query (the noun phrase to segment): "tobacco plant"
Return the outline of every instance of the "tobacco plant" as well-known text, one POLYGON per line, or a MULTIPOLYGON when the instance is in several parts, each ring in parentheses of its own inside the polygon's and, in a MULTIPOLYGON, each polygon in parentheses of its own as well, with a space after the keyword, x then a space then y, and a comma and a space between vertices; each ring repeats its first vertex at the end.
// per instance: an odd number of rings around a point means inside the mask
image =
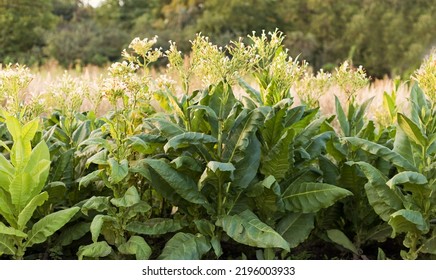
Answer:
POLYGON ((38 207, 43 205, 48 200, 49 196, 47 192, 43 191, 50 168, 50 155, 46 143, 42 141, 32 148, 30 144, 38 129, 39 119, 34 120, 22 126, 18 119, 3 112, 8 130, 12 137, 13 143, 11 148, 1 140, 0 145, 8 152, 9 160, 4 155, 0 153, 0 214, 3 220, 0 224, 0 255, 5 254, 11 255, 16 259, 23 259, 27 249, 36 244, 43 243, 62 227, 79 211, 78 207, 67 208, 47 215, 34 222, 32 218, 37 211, 38 207))
POLYGON ((405 259, 416 259, 422 254, 435 254, 435 226, 434 222, 435 210, 436 155, 436 113, 434 101, 427 98, 423 91, 415 84, 411 92, 411 113, 410 117, 401 113, 397 113, 397 130, 392 150, 380 145, 363 139, 352 137, 344 139, 350 144, 371 154, 378 156, 391 163, 395 170, 395 174, 389 177, 368 163, 359 161, 352 163, 360 167, 365 174, 368 180, 365 188, 369 202, 377 214, 393 228, 392 238, 399 234, 405 234, 403 244, 409 251, 401 250, 401 256, 405 259))

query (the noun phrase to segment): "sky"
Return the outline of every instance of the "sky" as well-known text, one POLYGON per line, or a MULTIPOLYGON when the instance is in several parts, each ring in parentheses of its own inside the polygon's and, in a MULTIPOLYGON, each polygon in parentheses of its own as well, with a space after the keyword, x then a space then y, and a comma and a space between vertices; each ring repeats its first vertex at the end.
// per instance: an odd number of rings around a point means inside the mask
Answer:
POLYGON ((94 7, 98 6, 103 0, 85 0, 82 2, 87 3, 94 7))

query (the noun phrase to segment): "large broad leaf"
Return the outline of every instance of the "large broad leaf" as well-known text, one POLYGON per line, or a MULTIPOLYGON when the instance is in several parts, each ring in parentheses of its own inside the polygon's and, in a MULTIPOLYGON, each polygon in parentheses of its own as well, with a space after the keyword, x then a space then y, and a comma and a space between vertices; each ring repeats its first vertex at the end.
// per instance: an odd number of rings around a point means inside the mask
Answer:
POLYGON ((430 238, 425 241, 421 247, 421 252, 425 253, 432 254, 436 255, 436 235, 434 231, 433 234, 430 238))
POLYGON ((8 235, 0 234, 0 257, 2 254, 15 255, 16 253, 15 238, 12 236, 8 235))
POLYGON ((402 127, 397 127, 396 133, 395 135, 393 151, 397 153, 409 161, 412 165, 417 166, 418 166, 417 161, 415 159, 410 139, 409 139, 405 133, 401 128, 402 127))
POLYGON ((6 191, 9 191, 9 186, 11 181, 11 177, 12 177, 15 170, 14 168, 9 161, 5 158, 3 154, 0 153, 0 188, 2 188, 6 191))
POLYGON ((369 203, 373 208, 376 213, 385 221, 387 221, 390 219, 390 215, 403 207, 402 198, 396 193, 392 190, 386 185, 387 179, 381 172, 370 164, 365 162, 356 162, 355 164, 359 166, 362 170, 368 179, 368 183, 365 185, 365 189, 369 203))
POLYGON ((81 260, 85 257, 94 258, 99 258, 107 256, 112 252, 112 248, 104 241, 99 242, 88 245, 80 247, 77 253, 79 260, 81 260))
MULTIPOLYGON (((396 175, 386 183, 391 189, 393 189, 398 186, 402 186, 403 189, 417 196, 418 199, 421 200, 425 197, 429 196, 431 191, 427 184, 428 183, 427 179, 423 174, 415 172, 409 171, 404 171, 396 175)), ((420 200, 419 203, 423 203, 420 200)))
POLYGON ((0 223, 0 235, 6 235, 19 237, 24 238, 28 237, 27 236, 27 234, 20 230, 10 227, 8 227, 1 222, 0 223))
POLYGON ((411 140, 421 147, 426 147, 428 142, 427 138, 418 126, 418 125, 404 115, 398 112, 397 117, 398 124, 401 128, 411 140))
POLYGON ((168 139, 169 139, 177 135, 184 133, 185 131, 184 129, 168 120, 161 118, 151 118, 146 121, 150 123, 150 124, 154 126, 160 131, 162 135, 168 139))
POLYGON ((261 129, 262 136, 263 140, 268 148, 270 148, 278 142, 283 136, 287 130, 284 129, 284 120, 288 112, 287 107, 281 108, 280 103, 273 107, 273 109, 268 114, 264 123, 261 129))
POLYGON ((110 201, 114 206, 119 207, 130 207, 140 202, 141 200, 138 192, 136 188, 137 187, 131 186, 126 192, 123 197, 117 199, 113 197, 110 201))
POLYGON ((108 160, 108 162, 111 171, 109 180, 110 178, 111 183, 116 184, 122 181, 128 174, 128 166, 129 162, 125 159, 121 160, 121 162, 118 162, 114 159, 112 158, 108 160))
POLYGON ((276 229, 279 234, 288 242, 290 248, 294 248, 309 237, 309 235, 314 228, 315 215, 313 214, 293 213, 289 213, 282 219, 278 223, 276 229))
POLYGON ((156 235, 165 234, 170 232, 174 232, 178 231, 184 227, 181 221, 179 221, 167 218, 154 218, 148 220, 144 222, 137 222, 137 221, 129 223, 126 228, 128 231, 148 235, 156 235))
POLYGON ((232 161, 237 151, 245 151, 248 147, 250 143, 250 139, 252 139, 252 135, 255 134, 258 128, 264 121, 264 116, 260 110, 256 109, 250 112, 249 112, 247 116, 237 124, 232 128, 227 138, 224 143, 222 158, 227 161, 232 161))
POLYGON ((97 242, 99 236, 102 230, 105 223, 116 223, 116 219, 113 217, 106 215, 102 215, 98 214, 100 215, 96 215, 92 221, 90 226, 90 230, 92 237, 93 242, 97 242))
POLYGON ((157 259, 166 260, 196 260, 201 259, 201 257, 211 249, 211 245, 204 236, 197 235, 197 236, 189 233, 185 233, 179 232, 170 239, 166 244, 161 254, 157 259))
POLYGON ((233 186, 241 188, 245 188, 249 186, 249 185, 257 175, 261 157, 261 145, 255 134, 251 136, 250 142, 248 146, 241 157, 241 159, 234 162, 235 170, 233 173, 233 186))
POLYGON ((336 229, 331 229, 333 230, 327 230, 327 235, 329 238, 329 239, 354 253, 354 254, 358 254, 358 251, 356 247, 345 234, 341 231, 336 229))
POLYGON ((263 248, 281 248, 288 251, 290 250, 289 244, 284 240, 282 236, 267 225, 258 219, 256 215, 249 210, 245 210, 244 212, 234 215, 228 215, 218 220, 217 225, 221 226, 226 233, 233 239, 238 242, 246 245, 263 248))
POLYGON ((56 181, 61 181, 61 180, 67 184, 71 184, 72 179, 68 172, 73 159, 75 149, 72 148, 67 151, 60 154, 56 161, 53 161, 52 165, 53 167, 52 171, 50 173, 50 177, 49 181, 51 182, 56 181), (66 178, 62 178, 64 177, 64 174, 66 178))
POLYGON ((119 252, 123 254, 135 254, 137 260, 148 260, 152 253, 152 249, 150 247, 142 237, 138 236, 132 236, 126 243, 122 244, 118 247, 119 252))
POLYGON ((393 151, 386 147, 381 145, 367 140, 354 137, 345 137, 344 139, 350 143, 354 146, 359 148, 374 155, 378 156, 392 163, 396 166, 404 170, 414 171, 418 171, 416 167, 412 165, 409 161, 399 154, 393 151))
POLYGON ((23 163, 25 166, 16 171, 10 185, 9 190, 11 197, 12 203, 16 206, 16 210, 20 212, 32 198, 40 193, 45 184, 49 171, 50 164, 49 157, 50 159, 48 148, 45 142, 40 142, 33 150, 28 158, 28 163, 23 163))
POLYGON ((282 135, 282 136, 272 147, 263 149, 263 153, 262 158, 260 172, 266 176, 272 175, 278 180, 283 179, 289 170, 292 165, 294 160, 291 155, 292 143, 295 136, 294 134, 294 130, 289 130, 282 135))
POLYGON ((155 173, 158 177, 152 178, 151 182, 152 186, 159 185, 163 183, 167 185, 172 188, 175 192, 188 201, 192 203, 199 204, 203 204, 208 203, 206 199, 198 190, 197 185, 193 179, 177 171, 164 161, 152 159, 144 159, 142 162, 148 165, 149 169, 155 173))
POLYGON ((109 201, 110 198, 108 197, 98 197, 94 196, 90 198, 82 205, 81 211, 86 215, 88 215, 88 211, 91 210, 95 210, 98 212, 102 212, 108 210, 110 206, 109 201))
POLYGON ((46 200, 48 199, 48 192, 44 192, 34 197, 24 208, 20 213, 18 217, 18 228, 23 229, 24 229, 28 221, 29 221, 37 207, 43 205, 46 200))
POLYGON ((73 207, 68 209, 62 210, 48 215, 43 218, 34 224, 32 228, 28 233, 28 238, 25 244, 26 247, 30 247, 34 244, 42 243, 50 236, 55 232, 64 226, 80 209, 79 207, 73 207))
POLYGON ((9 193, 4 190, 0 188, 0 214, 9 224, 10 225, 14 227, 18 227, 15 215, 15 208, 11 201, 9 193))
POLYGON ((180 134, 173 137, 165 144, 164 149, 166 152, 171 149, 177 150, 178 149, 190 147, 197 145, 203 144, 216 143, 217 141, 218 140, 214 137, 203 133, 193 132, 185 132, 187 133, 180 134))
POLYGON ((218 186, 219 182, 224 183, 233 181, 233 173, 235 170, 234 164, 226 162, 209 161, 206 168, 200 178, 198 185, 200 190, 208 183, 213 185, 218 186))
POLYGON ((326 208, 334 204, 336 201, 353 194, 350 191, 333 185, 321 183, 303 183, 297 185, 291 184, 287 189, 283 195, 283 199, 286 209, 293 212, 312 213, 317 213, 321 208, 326 208))
POLYGON ((392 226, 393 230, 394 230, 393 235, 394 236, 399 233, 404 233, 402 232, 409 233, 407 232, 424 234, 428 232, 429 226, 423 217, 422 213, 412 210, 402 209, 392 214, 390 219, 388 223, 392 226))
POLYGON ((91 223, 80 222, 73 225, 62 230, 61 234, 56 238, 56 242, 55 245, 61 247, 70 245, 73 241, 78 240, 86 235, 90 230, 90 225, 91 223))
POLYGON ((92 182, 96 181, 100 179, 100 174, 104 171, 103 169, 99 169, 99 170, 94 171, 79 179, 79 188, 82 186, 87 186, 92 182))

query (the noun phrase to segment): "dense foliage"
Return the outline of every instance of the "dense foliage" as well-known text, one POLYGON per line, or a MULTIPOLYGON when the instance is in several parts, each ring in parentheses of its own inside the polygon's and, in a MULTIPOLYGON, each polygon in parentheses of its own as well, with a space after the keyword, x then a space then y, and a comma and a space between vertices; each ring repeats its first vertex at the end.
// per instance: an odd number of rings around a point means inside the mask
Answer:
POLYGON ((367 109, 372 99, 359 103, 356 97, 357 91, 368 84, 368 79, 363 68, 344 63, 332 73, 310 74, 306 63, 291 58, 282 44, 284 38, 280 32, 247 37, 251 43, 247 46, 242 40, 229 43, 224 49, 212 44, 207 37, 197 36, 193 41, 189 59, 184 58, 174 42, 165 53, 153 47, 158 39, 134 39, 123 55, 124 61, 115 63, 108 69, 108 76, 92 95, 76 80, 65 75, 59 86, 52 86, 45 95, 30 100, 23 94, 31 78, 27 67, 10 65, 0 71, 0 93, 3 100, 0 127, 0 257, 19 259, 290 259, 313 258, 434 259, 436 252, 436 129, 435 54, 427 59, 412 77, 416 80, 410 94, 410 111, 401 113, 396 106, 395 93, 384 93, 386 116, 379 121, 367 119, 367 109), (328 87, 337 87, 336 116, 324 116, 319 112, 318 99, 328 87), (169 62, 168 73, 177 76, 176 82, 165 75, 153 79, 147 66, 163 57, 169 62), (110 102, 112 110, 98 117, 95 110, 101 102, 110 102), (292 93, 296 91, 304 104, 296 106, 292 93), (202 86, 193 85, 194 77, 202 78, 202 86), (90 105, 86 111, 79 110, 85 99, 90 105))
POLYGON ((1 0, 0 8, 0 62, 42 63, 52 57, 66 67, 78 64, 92 64, 103 65, 108 62, 117 60, 122 49, 126 47, 130 38, 160 35, 158 45, 166 48, 168 40, 178 41, 181 50, 187 53, 190 49, 190 42, 198 32, 211 37, 220 45, 225 45, 230 39, 235 40, 252 32, 273 31, 277 28, 286 34, 285 44, 293 57, 299 55, 317 69, 323 68, 330 70, 346 59, 352 59, 356 65, 364 65, 371 76, 381 77, 386 74, 407 76, 418 67, 421 60, 436 42, 436 0, 407 1, 387 0, 378 1, 288 0, 234 0, 230 1, 212 0, 167 0, 163 1, 123 0, 106 0, 97 8, 88 7, 85 0, 47 0, 41 1, 19 0, 1 0))

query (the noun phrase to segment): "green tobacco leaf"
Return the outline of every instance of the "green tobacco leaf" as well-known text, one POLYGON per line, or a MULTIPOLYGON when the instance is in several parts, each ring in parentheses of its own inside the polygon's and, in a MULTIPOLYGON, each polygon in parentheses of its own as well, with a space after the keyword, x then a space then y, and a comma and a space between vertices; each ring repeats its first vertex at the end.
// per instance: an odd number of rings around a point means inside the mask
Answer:
POLYGON ((405 171, 395 175, 395 176, 386 183, 391 189, 393 189, 398 186, 402 186, 403 190, 410 192, 415 195, 418 195, 417 199, 422 199, 422 197, 428 197, 431 191, 427 184, 428 183, 427 179, 423 174, 415 172, 409 171, 405 171))
POLYGON ((284 218, 279 221, 277 225, 276 230, 289 244, 290 248, 294 248, 298 246, 302 242, 308 238, 311 232, 314 228, 315 214, 292 213, 288 213, 284 218))
POLYGON ((10 227, 8 227, 1 222, 0 223, 0 236, 3 235, 14 236, 23 238, 27 238, 27 234, 20 230, 10 227))
POLYGON ((397 127, 396 133, 395 135, 393 151, 399 154, 409 161, 412 165, 417 166, 419 166, 418 165, 415 160, 410 139, 408 138, 406 134, 401 128, 402 127, 397 127))
POLYGON ((232 216, 228 215, 218 220, 217 225, 221 226, 226 233, 233 239, 239 243, 251 246, 263 248, 281 248, 288 251, 290 250, 289 244, 284 240, 282 236, 267 225, 258 219, 256 215, 249 210, 246 210, 241 213, 232 216))
POLYGON ((321 183, 303 183, 298 185, 292 185, 287 188, 283 195, 283 199, 287 210, 295 212, 310 213, 317 213, 321 208, 326 208, 334 204, 336 201, 353 194, 350 191, 333 185, 321 183))
POLYGON ((219 180, 223 183, 229 182, 233 180, 233 173, 235 170, 234 164, 225 162, 209 161, 207 167, 202 174, 198 184, 201 190, 207 182, 217 185, 219 180))
POLYGON ((260 92, 250 86, 250 84, 240 78, 241 79, 238 79, 239 84, 245 91, 250 97, 252 101, 253 101, 258 105, 262 104, 262 100, 260 92))
POLYGON ((378 156, 390 162, 404 170, 414 171, 418 171, 416 167, 412 165, 409 161, 399 154, 393 151, 386 147, 381 145, 367 140, 354 137, 345 137, 344 139, 350 143, 354 146, 359 148, 374 155, 378 156))
POLYGON ((217 139, 214 137, 203 133, 193 132, 185 132, 187 133, 180 134, 175 136, 168 140, 164 147, 165 152, 168 152, 168 150, 173 149, 175 150, 183 148, 191 147, 197 145, 203 144, 216 143, 217 139))
POLYGON ((429 239, 425 240, 425 241, 421 247, 421 251, 422 253, 426 253, 436 255, 436 234, 433 234, 429 239))
POLYGON ((402 209, 392 214, 390 219, 388 223, 392 226, 393 230, 394 230, 393 235, 394 237, 398 233, 406 233, 410 232, 415 233, 424 233, 422 234, 428 233, 429 227, 423 216, 420 212, 412 210, 402 209))
POLYGON ((163 144, 161 143, 165 142, 165 138, 161 136, 152 135, 148 134, 139 134, 128 138, 129 144, 129 145, 133 150, 141 153, 146 155, 153 154, 156 150, 157 148, 162 146, 163 144))
POLYGON ((89 167, 91 163, 98 165, 106 165, 108 164, 107 155, 108 151, 105 149, 103 149, 87 159, 86 164, 87 169, 89 167))
POLYGON ((16 219, 14 214, 15 212, 15 208, 11 201, 9 193, 8 193, 4 190, 0 188, 0 214, 10 225, 14 227, 18 227, 16 219))
POLYGON ((28 221, 29 221, 37 207, 43 205, 44 203, 48 198, 48 194, 47 192, 43 192, 32 199, 30 201, 24 208, 20 213, 18 217, 18 228, 23 229, 24 229, 28 221))
POLYGON ((197 229, 202 235, 212 237, 214 236, 215 229, 215 225, 213 225, 210 221, 206 220, 202 219, 204 220, 194 220, 195 226, 196 224, 197 229))
POLYGON ((112 248, 104 241, 100 241, 102 242, 99 242, 84 246, 80 246, 77 255, 80 261, 81 260, 85 257, 95 258, 99 258, 107 256, 112 252, 112 248))
POLYGON ((99 169, 99 170, 94 171, 79 179, 79 188, 82 186, 88 186, 90 183, 100 179, 100 174, 104 171, 103 169, 99 169))
POLYGON ((235 125, 232 129, 224 143, 223 152, 222 158, 226 161, 232 161, 236 151, 244 152, 249 146, 251 137, 255 134, 258 128, 264 121, 264 116, 260 110, 256 109, 248 113, 248 115, 240 122, 235 122, 235 125))
POLYGON ((94 196, 90 198, 82 205, 81 211, 86 215, 88 215, 88 211, 91 210, 95 210, 98 212, 102 212, 108 210, 110 206, 109 203, 109 197, 98 197, 94 196))
POLYGON ((73 241, 78 240, 85 236, 90 230, 90 225, 91 223, 80 222, 64 229, 56 240, 56 246, 60 246, 62 247, 70 245, 73 241))
POLYGON ((289 110, 285 107, 280 109, 280 103, 273 107, 273 108, 266 117, 266 119, 261 129, 262 137, 264 141, 268 148, 272 147, 274 145, 282 138, 284 134, 289 131, 284 129, 284 120, 289 110))
POLYGON ((184 174, 178 172, 165 162, 161 160, 149 159, 144 159, 142 162, 148 165, 149 169, 153 171, 157 176, 155 181, 152 177, 152 186, 162 184, 162 181, 174 190, 178 194, 189 202, 197 204, 206 204, 207 202, 206 198, 198 190, 197 185, 193 179, 189 177, 184 174))
POLYGON ((123 254, 135 254, 136 256, 136 260, 148 260, 152 253, 152 249, 150 247, 142 237, 138 236, 132 236, 126 243, 122 244, 118 247, 119 252, 123 254))
POLYGON ((289 170, 293 163, 293 158, 291 155, 291 144, 294 139, 295 135, 293 130, 289 130, 284 133, 280 139, 271 147, 263 150, 260 172, 266 176, 272 175, 278 180, 283 179, 289 170))
POLYGON ((358 165, 362 170, 368 179, 368 183, 365 185, 365 189, 369 203, 373 208, 376 213, 385 221, 387 221, 390 219, 390 215, 403 207, 403 203, 401 198, 392 190, 386 185, 387 179, 380 171, 370 164, 365 162, 355 162, 354 164, 358 165))
POLYGON ((129 163, 127 159, 120 160, 122 161, 118 163, 115 159, 111 158, 112 159, 107 160, 111 170, 110 179, 111 183, 116 184, 122 181, 128 174, 128 165, 129 163))
POLYGON ((91 131, 91 123, 88 119, 87 121, 82 122, 72 134, 72 138, 73 142, 77 145, 81 143, 86 140, 89 136, 91 131))
POLYGON ((256 176, 259 168, 261 156, 261 145, 259 141, 256 136, 257 135, 252 135, 250 142, 248 146, 244 152, 240 160, 234 162, 235 170, 233 173, 233 180, 232 184, 237 187, 242 188, 247 188, 256 176))
POLYGON ((156 235, 165 234, 170 232, 174 232, 178 231, 184 227, 181 221, 179 221, 167 218, 154 218, 144 221, 146 222, 139 222, 135 221, 128 224, 126 228, 128 231, 140 234, 151 235, 156 235))
POLYGON ((38 129, 40 119, 38 118, 35 119, 27 123, 22 127, 21 132, 21 136, 25 142, 30 142, 34 137, 38 129))
POLYGON ((138 192, 136 188, 137 187, 131 186, 126 192, 123 197, 117 199, 113 197, 110 201, 114 206, 119 207, 130 207, 140 202, 141 200, 138 192))
POLYGON ((90 226, 90 230, 92 237, 93 242, 97 242, 99 236, 102 230, 104 223, 108 222, 111 223, 116 223, 116 219, 113 217, 105 215, 99 215, 96 215, 93 219, 90 226))
POLYGON ((350 136, 350 130, 349 123, 341 104, 337 96, 335 96, 336 113, 338 118, 339 123, 343 132, 344 136, 350 136))
POLYGON ((358 251, 356 247, 345 234, 341 231, 336 229, 331 229, 333 230, 327 230, 327 235, 329 238, 329 239, 354 253, 354 254, 358 255, 359 254, 358 251))
POLYGON ((428 142, 428 140, 419 127, 411 120, 404 115, 398 112, 397 117, 398 124, 405 133, 411 139, 418 145, 422 147, 426 147, 428 142))
POLYGON ((154 126, 160 131, 162 135, 168 139, 169 139, 177 135, 181 134, 185 132, 181 127, 175 124, 168 120, 161 118, 151 118, 146 121, 150 122, 152 126, 154 126))
POLYGON ((2 188, 6 191, 9 191, 9 186, 11 181, 11 177, 12 177, 15 171, 14 167, 11 164, 4 156, 4 155, 0 153, 0 188, 2 188))
POLYGON ((53 168, 50 172, 50 180, 48 180, 52 182, 55 181, 63 181, 66 183, 63 178, 63 177, 72 161, 74 155, 75 149, 72 148, 67 151, 60 154, 58 159, 52 163, 53 168))
POLYGON ((0 257, 2 254, 15 255, 16 253, 16 249, 17 251, 15 244, 15 240, 13 236, 6 235, 2 234, 0 234, 0 257))
POLYGON ((44 242, 50 236, 55 232, 64 226, 80 209, 79 207, 73 207, 68 209, 62 210, 48 215, 43 218, 34 224, 32 228, 28 233, 28 238, 25 244, 26 247, 30 247, 34 244, 38 244, 44 242))
POLYGON ((197 236, 189 233, 185 233, 179 232, 172 237, 166 244, 161 254, 157 259, 164 260, 197 260, 201 259, 204 254, 208 252, 211 248, 210 244, 204 236, 197 236))
POLYGON ((386 92, 384 92, 383 97, 383 104, 384 108, 389 114, 391 120, 395 120, 394 119, 396 115, 397 109, 395 102, 396 102, 395 92, 393 90, 392 95, 392 96, 390 95, 386 92))
POLYGON ((29 153, 28 162, 22 162, 23 166, 15 173, 10 185, 9 190, 11 197, 12 203, 16 206, 16 210, 20 212, 34 196, 39 194, 44 186, 49 173, 50 163, 50 157, 48 148, 45 142, 41 142, 29 153))

